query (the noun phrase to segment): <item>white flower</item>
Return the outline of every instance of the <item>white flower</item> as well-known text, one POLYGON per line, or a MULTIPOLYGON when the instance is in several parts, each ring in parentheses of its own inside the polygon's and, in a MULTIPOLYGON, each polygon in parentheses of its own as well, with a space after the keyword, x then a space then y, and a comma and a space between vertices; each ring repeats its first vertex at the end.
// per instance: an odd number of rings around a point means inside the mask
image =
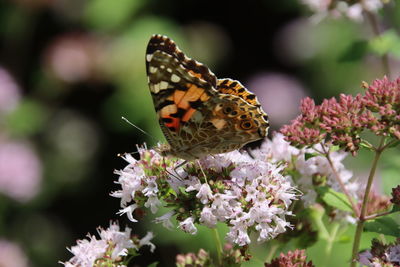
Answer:
MULTIPOLYGON (((159 175, 162 161, 154 150, 145 151, 141 150, 141 160, 132 163, 120 173, 119 183, 126 187, 121 190, 126 192, 118 192, 112 195, 117 196, 130 196, 134 206, 125 208, 119 213, 127 213, 133 220, 131 212, 137 207, 136 201, 155 212, 162 205, 174 208, 174 212, 170 212, 156 219, 155 222, 161 223, 169 229, 172 225, 170 219, 175 215, 179 218, 187 218, 180 222, 178 227, 187 233, 196 234, 197 230, 194 221, 211 228, 215 227, 218 222, 226 223, 230 228, 227 238, 233 242, 242 246, 250 243, 249 233, 258 228, 259 240, 263 241, 273 237, 289 228, 289 223, 283 224, 285 215, 292 215, 287 209, 293 200, 297 198, 297 193, 290 184, 289 177, 282 176, 283 166, 277 166, 266 160, 272 158, 272 154, 259 150, 254 150, 255 160, 247 154, 236 151, 223 154, 208 156, 191 163, 187 166, 178 168, 179 176, 188 177, 181 180, 170 172, 176 169, 168 169, 172 166, 176 166, 176 162, 169 159, 167 170, 158 177, 153 175, 159 175), (140 181, 141 188, 140 192, 131 184, 140 184, 132 181, 140 181), (196 207, 198 210, 188 210, 188 207, 196 207), (142 167, 143 171, 135 170, 142 167), (152 157, 158 159, 153 161, 152 157), (125 174, 129 170, 129 175, 125 174)), ((285 150, 298 151, 285 144, 282 140, 277 141, 285 150)), ((279 151, 283 156, 285 152, 279 151)))
POLYGON ((180 221, 179 228, 181 229, 185 232, 189 233, 193 235, 195 235, 197 233, 197 229, 194 224, 194 220, 193 217, 188 217, 188 218, 181 222, 180 221))
POLYGON ((112 243, 116 245, 115 246, 112 253, 111 258, 115 260, 117 257, 122 256, 126 256, 129 248, 134 248, 138 249, 134 244, 131 239, 131 229, 127 227, 126 227, 124 232, 121 232, 120 229, 119 225, 115 223, 111 223, 108 229, 98 228, 98 232, 101 239, 112 243))
POLYGON ((213 209, 210 209, 212 208, 206 206, 206 207, 203 208, 201 212, 200 222, 206 226, 210 228, 214 228, 217 223, 217 218, 213 213, 213 209))
POLYGON ((134 210, 139 206, 137 204, 134 204, 130 205, 120 210, 116 213, 122 216, 123 214, 127 214, 129 220, 133 222, 137 222, 137 220, 133 218, 133 214, 134 210))
MULTIPOLYGON (((331 166, 325 156, 316 156, 306 159, 306 153, 315 153, 315 151, 311 149, 305 149, 299 150, 290 145, 290 143, 284 140, 284 136, 279 133, 275 133, 271 141, 267 141, 262 145, 260 155, 267 155, 267 157, 271 162, 284 161, 292 164, 294 158, 295 167, 300 175, 296 183, 303 194, 302 199, 307 206, 315 203, 317 195, 314 189, 312 182, 313 175, 327 176, 327 185, 328 185, 335 190, 340 192, 341 190, 331 166)), ((346 169, 342 162, 347 155, 347 153, 338 151, 339 152, 331 152, 330 157, 334 167, 349 193, 354 197, 357 198, 357 192, 359 189, 359 184, 352 181, 353 173, 346 169)), ((285 195, 286 190, 280 190, 280 196, 285 203, 286 206, 291 203, 291 191, 289 194, 285 195)), ((291 185, 286 182, 283 182, 279 185, 287 188, 291 185)), ((321 145, 316 145, 315 148, 320 151, 323 150, 321 145)))
POLYGON ((200 199, 201 203, 204 204, 208 203, 211 198, 213 197, 211 189, 209 185, 207 184, 202 184, 197 194, 196 193, 196 197, 200 199))
POLYGON ((105 253, 108 247, 107 240, 97 240, 95 236, 87 236, 89 240, 85 239, 77 241, 77 245, 72 247, 68 249, 74 256, 67 262, 73 266, 92 267, 96 259, 101 258, 105 253))
POLYGON ((157 177, 153 176, 152 177, 148 177, 145 180, 147 184, 147 186, 143 189, 142 193, 145 194, 143 195, 148 197, 151 196, 156 196, 159 190, 156 182, 157 177))
POLYGON ((114 260, 120 260, 120 258, 128 255, 128 249, 133 248, 137 250, 144 245, 150 245, 152 253, 155 247, 149 240, 153 237, 152 233, 148 233, 143 239, 139 240, 137 247, 131 238, 131 229, 126 226, 125 231, 120 231, 119 225, 115 223, 110 223, 110 227, 106 229, 98 228, 99 240, 94 236, 87 235, 88 239, 78 240, 76 245, 68 249, 74 256, 69 261, 62 263, 64 266, 77 267, 92 267, 96 260, 103 258, 114 260), (107 253, 111 250, 111 256, 107 253))
POLYGON ((198 178, 194 176, 190 176, 189 179, 188 179, 184 181, 184 185, 186 186, 186 192, 195 191, 199 191, 201 187, 201 182, 198 178))
POLYGON ((156 247, 155 246, 152 242, 149 241, 154 237, 154 236, 152 232, 148 232, 145 237, 142 238, 139 243, 139 247, 141 247, 145 245, 151 246, 150 247, 150 251, 153 253, 156 247))
POLYGON ((247 232, 247 227, 243 226, 242 227, 238 226, 234 227, 232 227, 228 233, 226 238, 229 242, 238 244, 240 246, 244 246, 250 244, 251 241, 249 236, 247 232))
POLYGON ((147 208, 151 207, 150 208, 150 209, 153 214, 157 212, 158 211, 158 207, 162 205, 162 204, 156 195, 152 195, 148 197, 148 199, 144 205, 147 208))
POLYGON ((214 213, 218 218, 219 220, 223 221, 228 218, 232 217, 234 213, 234 206, 231 205, 230 201, 236 199, 236 197, 225 194, 218 193, 214 195, 214 199, 211 205, 211 209, 212 208, 214 213))
POLYGON ((154 219, 154 222, 157 223, 162 223, 163 226, 168 229, 172 229, 173 227, 173 225, 170 219, 171 219, 172 216, 176 214, 175 213, 174 211, 171 211, 161 216, 154 219))
MULTIPOLYGON (((259 150, 265 158, 270 159, 271 162, 275 162, 282 161, 290 162, 292 156, 296 156, 300 154, 300 150, 290 145, 290 143, 284 140, 284 135, 278 132, 274 132, 272 139, 268 139, 264 142, 259 150)), ((261 155, 256 157, 262 159, 261 155)))
POLYGON ((142 191, 144 187, 141 181, 145 178, 143 169, 136 165, 131 165, 134 163, 130 164, 121 171, 114 171, 115 174, 120 175, 117 183, 121 185, 122 189, 111 194, 114 198, 115 197, 121 198, 121 205, 124 206, 131 201, 137 191, 142 191))

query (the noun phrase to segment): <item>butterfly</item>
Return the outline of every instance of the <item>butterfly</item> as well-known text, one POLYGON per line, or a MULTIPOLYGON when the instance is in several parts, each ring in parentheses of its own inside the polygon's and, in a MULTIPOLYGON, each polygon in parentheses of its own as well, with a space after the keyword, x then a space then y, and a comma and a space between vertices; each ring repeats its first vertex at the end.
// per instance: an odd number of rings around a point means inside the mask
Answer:
POLYGON ((168 143, 158 147, 158 152, 163 156, 177 157, 187 161, 201 158, 208 155, 219 154, 242 148, 245 144, 262 139, 266 136, 269 128, 268 117, 262 108, 255 95, 246 89, 240 82, 230 79, 218 79, 205 65, 186 56, 169 37, 159 35, 153 35, 148 44, 146 52, 146 67, 149 87, 161 129, 168 143))

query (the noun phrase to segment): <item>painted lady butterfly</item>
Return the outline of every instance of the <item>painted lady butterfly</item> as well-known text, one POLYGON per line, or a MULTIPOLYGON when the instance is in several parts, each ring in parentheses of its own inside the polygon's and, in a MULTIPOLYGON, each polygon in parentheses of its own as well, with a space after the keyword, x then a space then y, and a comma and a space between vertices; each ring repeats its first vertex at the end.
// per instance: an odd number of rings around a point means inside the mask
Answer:
POLYGON ((158 148, 162 156, 171 156, 189 160, 197 159, 207 155, 228 152, 242 147, 246 144, 264 138, 267 134, 269 125, 267 115, 262 109, 255 95, 247 90, 240 82, 229 79, 219 79, 204 65, 186 56, 176 45, 172 40, 165 36, 153 35, 148 44, 146 54, 146 64, 149 86, 162 131, 168 143, 158 148))

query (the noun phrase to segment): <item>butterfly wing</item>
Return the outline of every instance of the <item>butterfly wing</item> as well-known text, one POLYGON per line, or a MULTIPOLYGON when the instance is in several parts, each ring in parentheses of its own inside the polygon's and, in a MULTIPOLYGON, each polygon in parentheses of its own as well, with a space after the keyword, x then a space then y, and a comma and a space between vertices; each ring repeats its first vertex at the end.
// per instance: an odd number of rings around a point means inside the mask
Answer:
POLYGON ((251 102, 252 94, 236 95, 228 90, 236 90, 234 85, 222 82, 220 87, 214 74, 205 66, 185 56, 169 38, 163 36, 155 35, 150 40, 146 54, 146 63, 150 89, 161 128, 170 146, 164 151, 164 155, 171 155, 186 159, 198 158, 208 154, 215 154, 230 151, 241 147, 245 144, 263 138, 266 134, 268 126, 263 113, 258 103, 251 102), (248 101, 243 97, 248 96, 248 101))

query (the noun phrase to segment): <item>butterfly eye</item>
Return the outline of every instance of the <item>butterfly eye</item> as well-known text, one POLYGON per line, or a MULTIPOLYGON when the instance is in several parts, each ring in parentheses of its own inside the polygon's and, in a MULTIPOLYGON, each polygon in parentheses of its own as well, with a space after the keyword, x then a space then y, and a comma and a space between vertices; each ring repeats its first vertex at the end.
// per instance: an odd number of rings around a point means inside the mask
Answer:
POLYGON ((247 130, 251 129, 253 125, 252 124, 250 121, 242 121, 240 125, 242 129, 247 130))

